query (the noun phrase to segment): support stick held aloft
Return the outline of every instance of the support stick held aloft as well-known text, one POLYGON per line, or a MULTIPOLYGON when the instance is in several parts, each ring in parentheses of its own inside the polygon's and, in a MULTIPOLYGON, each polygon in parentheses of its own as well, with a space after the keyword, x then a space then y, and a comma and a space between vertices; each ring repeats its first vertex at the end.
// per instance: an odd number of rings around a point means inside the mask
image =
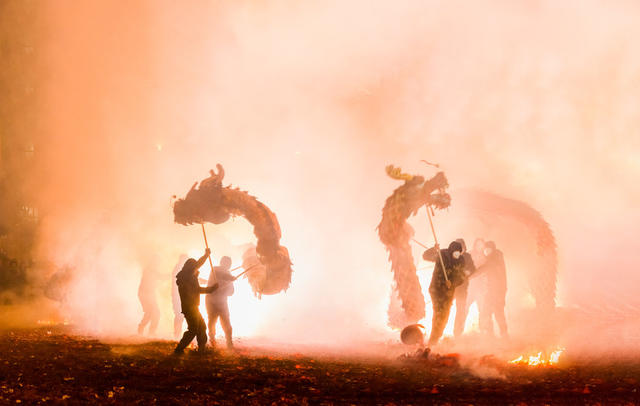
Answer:
POLYGON ((236 276, 235 279, 237 279, 241 276, 245 274, 253 269, 259 265, 260 264, 255 264, 249 267, 245 270, 236 276))
MULTIPOLYGON (((211 268, 211 272, 213 275, 213 282, 215 283, 217 282, 217 278, 215 273, 214 270, 210 254, 209 257, 208 257, 211 268)), ((209 249, 207 238, 205 230, 204 223, 201 223, 204 240, 206 248, 209 249)))
POLYGON ((438 255, 441 265, 442 270, 446 283, 447 287, 449 288, 451 287, 451 283, 448 278, 446 271, 446 270, 439 246, 437 238, 432 220, 432 216, 430 210, 430 206, 425 206, 427 213, 428 218, 436 246, 438 255))

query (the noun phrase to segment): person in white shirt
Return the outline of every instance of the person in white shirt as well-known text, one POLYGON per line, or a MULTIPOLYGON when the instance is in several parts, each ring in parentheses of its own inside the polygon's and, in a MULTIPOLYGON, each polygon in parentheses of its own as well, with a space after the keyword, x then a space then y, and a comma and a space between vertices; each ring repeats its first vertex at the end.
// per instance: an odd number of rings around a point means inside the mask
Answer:
POLYGON ((218 319, 220 319, 220 323, 225 334, 226 340, 227 348, 233 349, 232 332, 232 326, 230 320, 230 315, 228 305, 228 297, 234 293, 233 282, 237 279, 229 272, 232 262, 230 257, 225 256, 220 259, 220 265, 213 268, 209 278, 209 284, 217 282, 220 288, 205 296, 205 302, 208 315, 208 325, 210 341, 211 345, 215 347, 215 330, 218 319))

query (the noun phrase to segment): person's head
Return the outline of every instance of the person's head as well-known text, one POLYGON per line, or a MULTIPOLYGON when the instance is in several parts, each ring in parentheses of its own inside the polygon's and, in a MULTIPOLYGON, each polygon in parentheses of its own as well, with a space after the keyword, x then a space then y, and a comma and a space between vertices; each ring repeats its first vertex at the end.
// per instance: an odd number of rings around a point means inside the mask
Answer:
POLYGON ((480 238, 477 238, 474 242, 474 246, 473 246, 475 251, 483 251, 485 247, 485 243, 484 239, 480 238))
POLYGON ((452 241, 454 242, 451 242, 448 248, 448 251, 452 258, 457 259, 459 259, 463 252, 463 248, 461 243, 457 241, 452 241))
POLYGON ((231 258, 227 256, 223 256, 220 261, 220 265, 223 269, 228 270, 231 266, 232 262, 231 258))
POLYGON ((462 253, 466 252, 466 244, 463 238, 459 238, 455 240, 455 241, 460 243, 462 247, 462 253))
POLYGON ((488 241, 485 243, 484 254, 487 256, 494 252, 496 249, 496 245, 494 241, 488 241))
POLYGON ((193 272, 196 270, 196 266, 197 262, 195 259, 191 258, 190 258, 186 260, 181 271, 182 272, 186 273, 193 272))

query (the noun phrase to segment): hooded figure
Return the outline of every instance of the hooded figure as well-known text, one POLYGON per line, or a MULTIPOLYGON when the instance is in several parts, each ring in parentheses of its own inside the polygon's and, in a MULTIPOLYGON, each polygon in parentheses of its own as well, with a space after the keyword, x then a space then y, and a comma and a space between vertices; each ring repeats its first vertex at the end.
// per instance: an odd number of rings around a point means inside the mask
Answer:
MULTIPOLYGON (((179 293, 177 284, 172 283, 172 303, 174 315, 174 336, 176 339, 179 338, 184 320, 184 316, 182 312, 179 293)), ((172 279, 176 278, 178 273, 183 267, 188 257, 186 254, 181 254, 178 261, 175 266, 172 273, 172 279)))
POLYGON ((455 289, 455 293, 456 313, 454 327, 454 337, 460 337, 464 331, 464 328, 468 312, 469 304, 467 300, 469 284, 469 278, 477 271, 471 255, 467 251, 464 239, 460 238, 455 241, 460 243, 462 247, 462 257, 464 260, 464 268, 463 268, 465 279, 463 283, 455 289))
POLYGON ((206 287, 200 287, 198 280, 198 270, 204 263, 207 258, 210 254, 210 249, 207 248, 204 255, 197 261, 190 257, 185 263, 182 269, 176 276, 176 282, 181 303, 181 308, 187 323, 187 330, 174 351, 175 354, 182 354, 184 350, 195 337, 197 338, 199 352, 204 352, 205 346, 207 341, 206 326, 203 318, 198 309, 200 302, 200 294, 205 294, 210 293, 218 288, 218 284, 206 287))
POLYGON ((465 263, 462 244, 457 241, 452 241, 447 249, 439 250, 444 264, 444 271, 438 253, 438 245, 427 250, 423 254, 423 258, 428 261, 435 262, 434 270, 429 288, 429 292, 432 300, 433 310, 432 327, 428 345, 431 346, 436 345, 442 335, 447 322, 454 297, 455 289, 464 283, 466 278, 464 273, 465 263), (445 271, 448 279, 445 279, 444 273, 445 271))
POLYGON ((487 286, 486 292, 480 303, 479 310, 479 319, 480 329, 487 334, 493 335, 493 316, 500 330, 501 337, 506 338, 508 335, 506 319, 504 310, 505 308, 507 287, 506 270, 503 253, 496 248, 495 242, 489 240, 485 246, 486 261, 478 270, 485 274, 487 286))

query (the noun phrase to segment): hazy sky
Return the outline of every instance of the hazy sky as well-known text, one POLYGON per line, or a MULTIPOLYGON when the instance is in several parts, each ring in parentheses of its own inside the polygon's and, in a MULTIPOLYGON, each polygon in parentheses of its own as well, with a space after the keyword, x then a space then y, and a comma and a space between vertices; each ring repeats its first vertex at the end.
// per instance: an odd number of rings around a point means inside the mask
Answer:
MULTIPOLYGON (((294 264, 292 287, 285 294, 253 301, 245 285, 234 298, 240 334, 330 341, 333 335, 370 337, 370 332, 384 330, 391 279, 386 253, 375 232, 385 199, 399 183, 384 176, 384 166, 393 163, 412 173, 433 174, 419 159, 441 163, 453 189, 473 186, 527 202, 541 212, 556 233, 559 256, 559 304, 566 305, 604 300, 602 286, 625 304, 637 284, 639 211, 640 139, 640 5, 632 1, 479 1, 397 1, 203 2, 188 4, 169 1, 132 3, 53 1, 47 3, 43 74, 46 78, 39 203, 45 215, 38 254, 59 264, 72 263, 78 270, 71 308, 75 319, 91 322, 98 331, 129 331, 141 315, 136 293, 141 268, 151 255, 158 255, 168 276, 180 250, 203 249, 199 229, 172 225, 171 195, 182 195, 219 162, 225 166, 228 182, 249 191, 276 212, 294 264)), ((251 229, 240 220, 209 228, 215 259, 229 252, 239 262, 239 245, 253 240, 251 229)), ((446 225, 454 222, 445 211, 435 219, 444 239, 458 237, 446 225)), ((430 244, 426 220, 415 218, 416 235, 430 244)), ((168 280, 164 289, 165 317, 169 317, 168 280)))

